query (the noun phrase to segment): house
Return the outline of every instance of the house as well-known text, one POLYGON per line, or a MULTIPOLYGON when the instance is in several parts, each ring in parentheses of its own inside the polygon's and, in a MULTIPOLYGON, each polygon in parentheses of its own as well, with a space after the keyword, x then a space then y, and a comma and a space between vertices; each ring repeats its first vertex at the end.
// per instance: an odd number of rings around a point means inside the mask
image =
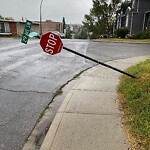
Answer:
MULTIPOLYGON (((0 20, 0 35, 8 35, 16 37, 21 36, 22 36, 26 22, 25 21, 21 21, 7 20, 0 20)), ((42 33, 45 33, 51 31, 60 31, 58 32, 63 33, 63 23, 61 22, 57 22, 49 20, 45 20, 47 21, 42 21, 42 33)), ((33 31, 39 33, 40 22, 38 21, 33 21, 32 23, 32 27, 31 31, 33 31)))
MULTIPOLYGON (((16 37, 21 36, 22 36, 26 22, 21 21, 7 20, 0 20, 0 35, 8 35, 16 37)), ((39 23, 35 22, 33 22, 31 31, 38 32, 39 32, 39 23)))
POLYGON ((136 34, 143 31, 147 29, 150 29, 150 0, 131 0, 131 5, 129 6, 128 7, 124 15, 122 12, 118 15, 117 16, 116 26, 117 30, 119 28, 128 28, 130 30, 130 34, 136 34))
POLYGON ((57 22, 50 20, 45 20, 47 21, 43 21, 42 24, 42 33, 45 33, 51 31, 57 31, 61 33, 63 33, 63 23, 61 22, 57 22))
POLYGON ((82 28, 82 25, 80 24, 66 24, 66 27, 65 32, 67 36, 67 38, 70 38, 74 39, 76 34, 80 32, 82 28))

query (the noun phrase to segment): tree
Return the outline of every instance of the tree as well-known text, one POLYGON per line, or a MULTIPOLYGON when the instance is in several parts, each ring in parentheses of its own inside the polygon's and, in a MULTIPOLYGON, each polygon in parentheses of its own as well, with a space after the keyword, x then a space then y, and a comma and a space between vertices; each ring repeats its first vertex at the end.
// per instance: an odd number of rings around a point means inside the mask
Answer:
POLYGON ((84 27, 87 28, 89 33, 93 33, 91 34, 91 38, 99 38, 99 36, 103 34, 108 34, 106 35, 112 34, 113 30, 113 25, 114 19, 116 15, 116 13, 120 6, 121 2, 121 0, 111 0, 111 3, 108 3, 108 0, 93 0, 93 6, 91 10, 90 11, 89 15, 86 14, 83 23, 84 27))
POLYGON ((65 18, 63 16, 63 22, 62 20, 63 24, 63 34, 65 31, 66 27, 65 18))
POLYGON ((15 20, 11 17, 4 17, 1 15, 0 14, 0 19, 3 20, 15 20))
POLYGON ((82 26, 81 26, 78 31, 78 32, 75 33, 75 38, 78 39, 87 39, 88 38, 87 29, 82 26))
POLYGON ((131 1, 125 0, 126 1, 122 2, 120 8, 117 12, 117 13, 121 13, 121 11, 124 15, 125 14, 128 7, 130 6, 131 8, 131 1))
POLYGON ((66 38, 70 39, 71 37, 71 30, 69 25, 66 25, 66 38))

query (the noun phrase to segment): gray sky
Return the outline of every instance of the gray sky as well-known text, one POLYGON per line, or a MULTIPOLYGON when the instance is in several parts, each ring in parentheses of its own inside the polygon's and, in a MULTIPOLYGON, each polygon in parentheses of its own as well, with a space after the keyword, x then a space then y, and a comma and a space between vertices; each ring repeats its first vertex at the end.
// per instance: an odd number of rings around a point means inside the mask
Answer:
MULTIPOLYGON (((66 23, 80 23, 83 21, 84 17, 84 15, 89 13, 89 12, 92 7, 92 0, 43 0, 42 11, 42 20, 49 20, 58 21, 62 21, 62 18, 65 17, 66 23)), ((29 19, 28 20, 35 21, 39 20, 39 10, 41 0, 0 0, 0 15, 8 17, 12 17, 16 20, 21 20, 22 17, 29 19)))

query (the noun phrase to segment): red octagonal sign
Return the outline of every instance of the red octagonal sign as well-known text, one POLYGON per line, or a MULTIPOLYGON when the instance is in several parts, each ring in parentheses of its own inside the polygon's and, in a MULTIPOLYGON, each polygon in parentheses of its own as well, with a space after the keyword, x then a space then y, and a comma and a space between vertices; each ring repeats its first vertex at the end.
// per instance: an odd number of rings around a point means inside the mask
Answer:
POLYGON ((42 48, 44 51, 44 52, 48 53, 52 55, 59 53, 60 53, 61 50, 63 46, 63 44, 59 36, 51 32, 49 32, 47 33, 42 35, 40 42, 40 44, 42 48))

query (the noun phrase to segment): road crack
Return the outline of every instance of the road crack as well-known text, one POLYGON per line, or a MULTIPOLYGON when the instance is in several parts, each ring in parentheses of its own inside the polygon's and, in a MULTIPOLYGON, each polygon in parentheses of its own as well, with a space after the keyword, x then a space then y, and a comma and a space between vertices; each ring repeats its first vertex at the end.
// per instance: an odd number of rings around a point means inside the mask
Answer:
POLYGON ((12 92, 17 93, 34 93, 43 94, 47 94, 51 92, 46 92, 34 91, 30 90, 26 91, 17 91, 9 89, 1 88, 0 89, 0 90, 12 92))

